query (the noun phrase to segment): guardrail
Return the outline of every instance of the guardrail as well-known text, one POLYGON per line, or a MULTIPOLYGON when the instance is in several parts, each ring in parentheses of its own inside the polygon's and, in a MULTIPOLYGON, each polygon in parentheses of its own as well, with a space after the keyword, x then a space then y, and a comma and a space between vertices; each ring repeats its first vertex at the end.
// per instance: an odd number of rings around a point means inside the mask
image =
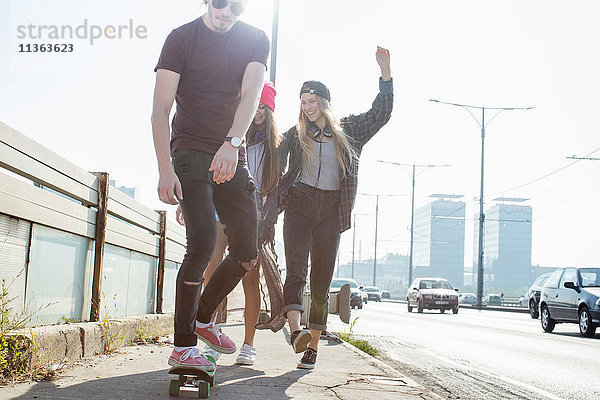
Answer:
MULTIPOLYGON (((485 304, 480 307, 474 305, 459 303, 459 307, 464 308, 468 308, 486 310, 501 311, 505 311, 521 313, 528 313, 529 309, 525 307, 510 305, 485 305, 485 304)), ((406 299, 383 299, 380 301, 384 302, 401 303, 406 304, 406 299)))
MULTIPOLYGON (((102 304, 116 300, 103 292, 103 284, 118 288, 127 273, 128 288, 133 292, 149 293, 146 299, 136 298, 118 299, 127 307, 142 309, 144 304, 135 306, 139 301, 152 302, 151 312, 162 313, 164 304, 165 266, 176 270, 185 252, 185 231, 179 226, 167 220, 165 211, 151 210, 109 184, 109 174, 105 172, 90 173, 73 164, 0 121, 0 168, 0 199, 0 276, 12 282, 11 295, 20 300, 25 309, 28 295, 35 298, 35 288, 28 288, 30 275, 40 274, 41 283, 56 278, 53 274, 63 274, 67 277, 83 275, 82 279, 73 283, 84 299, 73 299, 74 303, 82 302, 81 310, 89 310, 89 321, 98 321, 102 304), (151 282, 155 288, 135 288, 140 269, 149 273, 153 282, 140 281, 149 286, 151 282), (85 260, 85 266, 75 262, 74 272, 61 263, 62 255, 85 260), (77 254, 52 254, 64 248, 77 254), (112 254, 109 261, 111 271, 106 271, 108 253, 112 254), (128 272, 123 270, 129 254, 128 272), (37 232, 38 226, 49 229, 37 232), (68 235, 61 243, 59 239, 62 235, 68 235), (82 245, 71 245, 79 240, 82 245), (107 245, 112 247, 107 253, 107 245), (32 244, 37 246, 33 252, 32 244)), ((114 289, 116 297, 123 289, 114 289)), ((51 290, 41 285, 40 290, 51 290)), ((80 319, 85 319, 84 311, 80 319)), ((173 279, 171 272, 168 279, 173 279)))

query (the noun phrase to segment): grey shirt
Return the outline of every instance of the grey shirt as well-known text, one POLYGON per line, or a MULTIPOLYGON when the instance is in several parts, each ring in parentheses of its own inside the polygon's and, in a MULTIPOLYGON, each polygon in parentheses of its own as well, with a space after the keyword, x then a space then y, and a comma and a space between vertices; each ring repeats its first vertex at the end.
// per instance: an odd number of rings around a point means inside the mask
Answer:
POLYGON ((255 186, 258 192, 260 191, 262 182, 262 173, 263 167, 262 158, 264 154, 264 142, 261 142, 247 147, 247 163, 250 173, 254 179, 255 186))
POLYGON ((316 151, 316 155, 311 161, 312 167, 303 165, 299 181, 307 185, 315 187, 324 190, 339 190, 341 177, 339 164, 333 139, 326 142, 315 142, 316 151))

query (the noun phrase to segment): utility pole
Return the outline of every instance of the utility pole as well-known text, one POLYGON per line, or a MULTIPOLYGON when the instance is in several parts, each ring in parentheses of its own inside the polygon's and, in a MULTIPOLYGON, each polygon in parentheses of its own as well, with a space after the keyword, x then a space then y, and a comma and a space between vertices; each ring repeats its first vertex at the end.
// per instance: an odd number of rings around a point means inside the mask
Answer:
POLYGON ((374 247, 373 270, 373 285, 376 286, 376 280, 377 258, 377 252, 378 230, 378 212, 379 196, 390 196, 388 197, 397 196, 401 196, 403 195, 390 194, 386 194, 382 195, 378 194, 374 194, 358 193, 360 195, 371 196, 375 196, 376 198, 375 224, 374 247))
POLYGON ((375 224, 375 228, 374 249, 374 256, 373 277, 373 286, 376 286, 376 281, 377 259, 377 243, 378 221, 378 211, 379 195, 376 195, 376 203, 375 224))
POLYGON ((279 6, 280 0, 274 0, 272 16, 273 17, 272 24, 271 52, 270 69, 270 80, 275 86, 276 72, 277 52, 278 30, 279 10, 279 6))
MULTIPOLYGON (((351 278, 354 279, 355 254, 355 249, 356 229, 356 216, 359 215, 359 216, 364 215, 371 215, 369 214, 360 214, 354 213, 353 216, 353 233, 352 252, 351 273, 351 278)), ((359 243, 359 261, 361 257, 360 245, 360 241, 359 243)))
POLYGON ((494 107, 474 106, 463 104, 453 103, 441 101, 434 99, 428 101, 449 105, 461 107, 469 113, 481 128, 481 160, 479 208, 478 254, 477 277, 477 306, 481 308, 483 293, 483 284, 484 280, 483 273, 484 246, 483 245, 485 216, 483 206, 484 208, 484 154, 485 132, 485 128, 503 111, 529 110, 535 107, 494 107), (490 110, 497 111, 495 115, 485 124, 485 109, 490 110), (474 109, 481 110, 481 122, 474 116, 470 109, 474 109))
POLYGON ((412 167, 411 182, 412 180, 411 207, 411 214, 410 237, 409 258, 409 262, 408 281, 407 286, 411 284, 413 279, 412 277, 413 273, 413 256, 414 234, 414 207, 415 185, 415 169, 418 167, 423 169, 437 167, 444 167, 451 166, 448 164, 440 164, 436 165, 428 164, 408 164, 378 160, 378 162, 383 163, 401 166, 408 166, 412 167))

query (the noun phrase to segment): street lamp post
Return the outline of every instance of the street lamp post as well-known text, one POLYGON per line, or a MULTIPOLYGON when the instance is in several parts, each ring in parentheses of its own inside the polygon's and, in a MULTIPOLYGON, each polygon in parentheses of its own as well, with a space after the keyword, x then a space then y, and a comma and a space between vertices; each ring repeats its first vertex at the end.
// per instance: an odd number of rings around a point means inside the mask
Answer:
POLYGON ((376 195, 376 203, 375 224, 375 228, 374 249, 374 256, 373 277, 373 281, 372 285, 376 287, 376 281, 377 259, 377 244, 378 222, 378 211, 379 199, 379 195, 376 195))
MULTIPOLYGON (((356 216, 359 215, 369 215, 371 214, 367 214, 361 213, 363 214, 357 213, 359 214, 355 213, 353 215, 353 231, 352 252, 351 273, 351 278, 354 279, 354 275, 355 257, 355 247, 356 227, 356 216)), ((360 250, 359 252, 359 257, 360 255, 360 250)))
POLYGON ((376 194, 358 193, 358 195, 371 196, 376 196, 375 224, 374 250, 373 267, 373 286, 376 286, 376 281, 377 259, 377 252, 378 230, 378 216, 379 200, 379 196, 385 196, 389 197, 398 196, 402 196, 402 194, 376 194))
POLYGON ((278 35, 279 6, 280 0, 274 0, 272 16, 272 27, 271 50, 270 73, 270 79, 273 84, 275 84, 276 74, 277 49, 278 35))
POLYGON ((479 214, 478 248, 477 283, 477 306, 481 308, 483 293, 483 265, 484 249, 483 245, 484 225, 485 218, 483 206, 484 202, 484 158, 485 128, 503 111, 530 110, 534 107, 493 107, 475 106, 441 101, 434 99, 430 99, 431 102, 461 107, 469 113, 481 128, 481 156, 480 179, 479 214), (485 124, 485 109, 497 111, 495 115, 485 124), (481 110, 481 122, 474 116, 470 109, 474 109, 481 110))
POLYGON ((417 167, 427 169, 425 168, 438 167, 446 167, 451 165, 445 164, 434 165, 430 164, 425 164, 421 165, 417 164, 408 164, 385 161, 381 160, 377 160, 378 162, 402 166, 408 166, 412 167, 411 181, 412 181, 411 208, 411 215, 410 236, 409 259, 409 268, 408 281, 407 286, 412 283, 413 267, 413 255, 414 233, 414 206, 415 184, 415 170, 417 167))

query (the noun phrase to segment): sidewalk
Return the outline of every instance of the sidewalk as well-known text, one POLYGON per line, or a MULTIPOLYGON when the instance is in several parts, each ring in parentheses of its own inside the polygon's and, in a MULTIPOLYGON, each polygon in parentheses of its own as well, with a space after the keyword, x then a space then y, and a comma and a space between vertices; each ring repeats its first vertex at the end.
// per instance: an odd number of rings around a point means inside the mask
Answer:
MULTIPOLYGON (((216 374, 216 386, 212 388, 210 398, 219 399, 349 399, 442 399, 378 360, 335 338, 321 338, 316 368, 312 371, 296 369, 296 365, 303 354, 295 354, 288 343, 289 333, 285 327, 281 332, 258 331, 256 337, 257 358, 255 365, 250 367, 235 365, 236 354, 223 356, 219 359, 216 374)), ((172 349, 170 344, 151 344, 125 347, 114 354, 88 357, 73 364, 54 381, 24 383, 0 388, 0 399, 84 399, 88 400, 123 399, 168 399, 168 383, 174 376, 168 374, 167 359, 172 349)), ((223 329, 240 346, 243 340, 244 330, 241 311, 234 311, 229 314, 227 327, 223 329)), ((197 397, 194 392, 182 393, 183 398, 197 397)), ((329 318, 339 318, 333 315, 329 318)))

